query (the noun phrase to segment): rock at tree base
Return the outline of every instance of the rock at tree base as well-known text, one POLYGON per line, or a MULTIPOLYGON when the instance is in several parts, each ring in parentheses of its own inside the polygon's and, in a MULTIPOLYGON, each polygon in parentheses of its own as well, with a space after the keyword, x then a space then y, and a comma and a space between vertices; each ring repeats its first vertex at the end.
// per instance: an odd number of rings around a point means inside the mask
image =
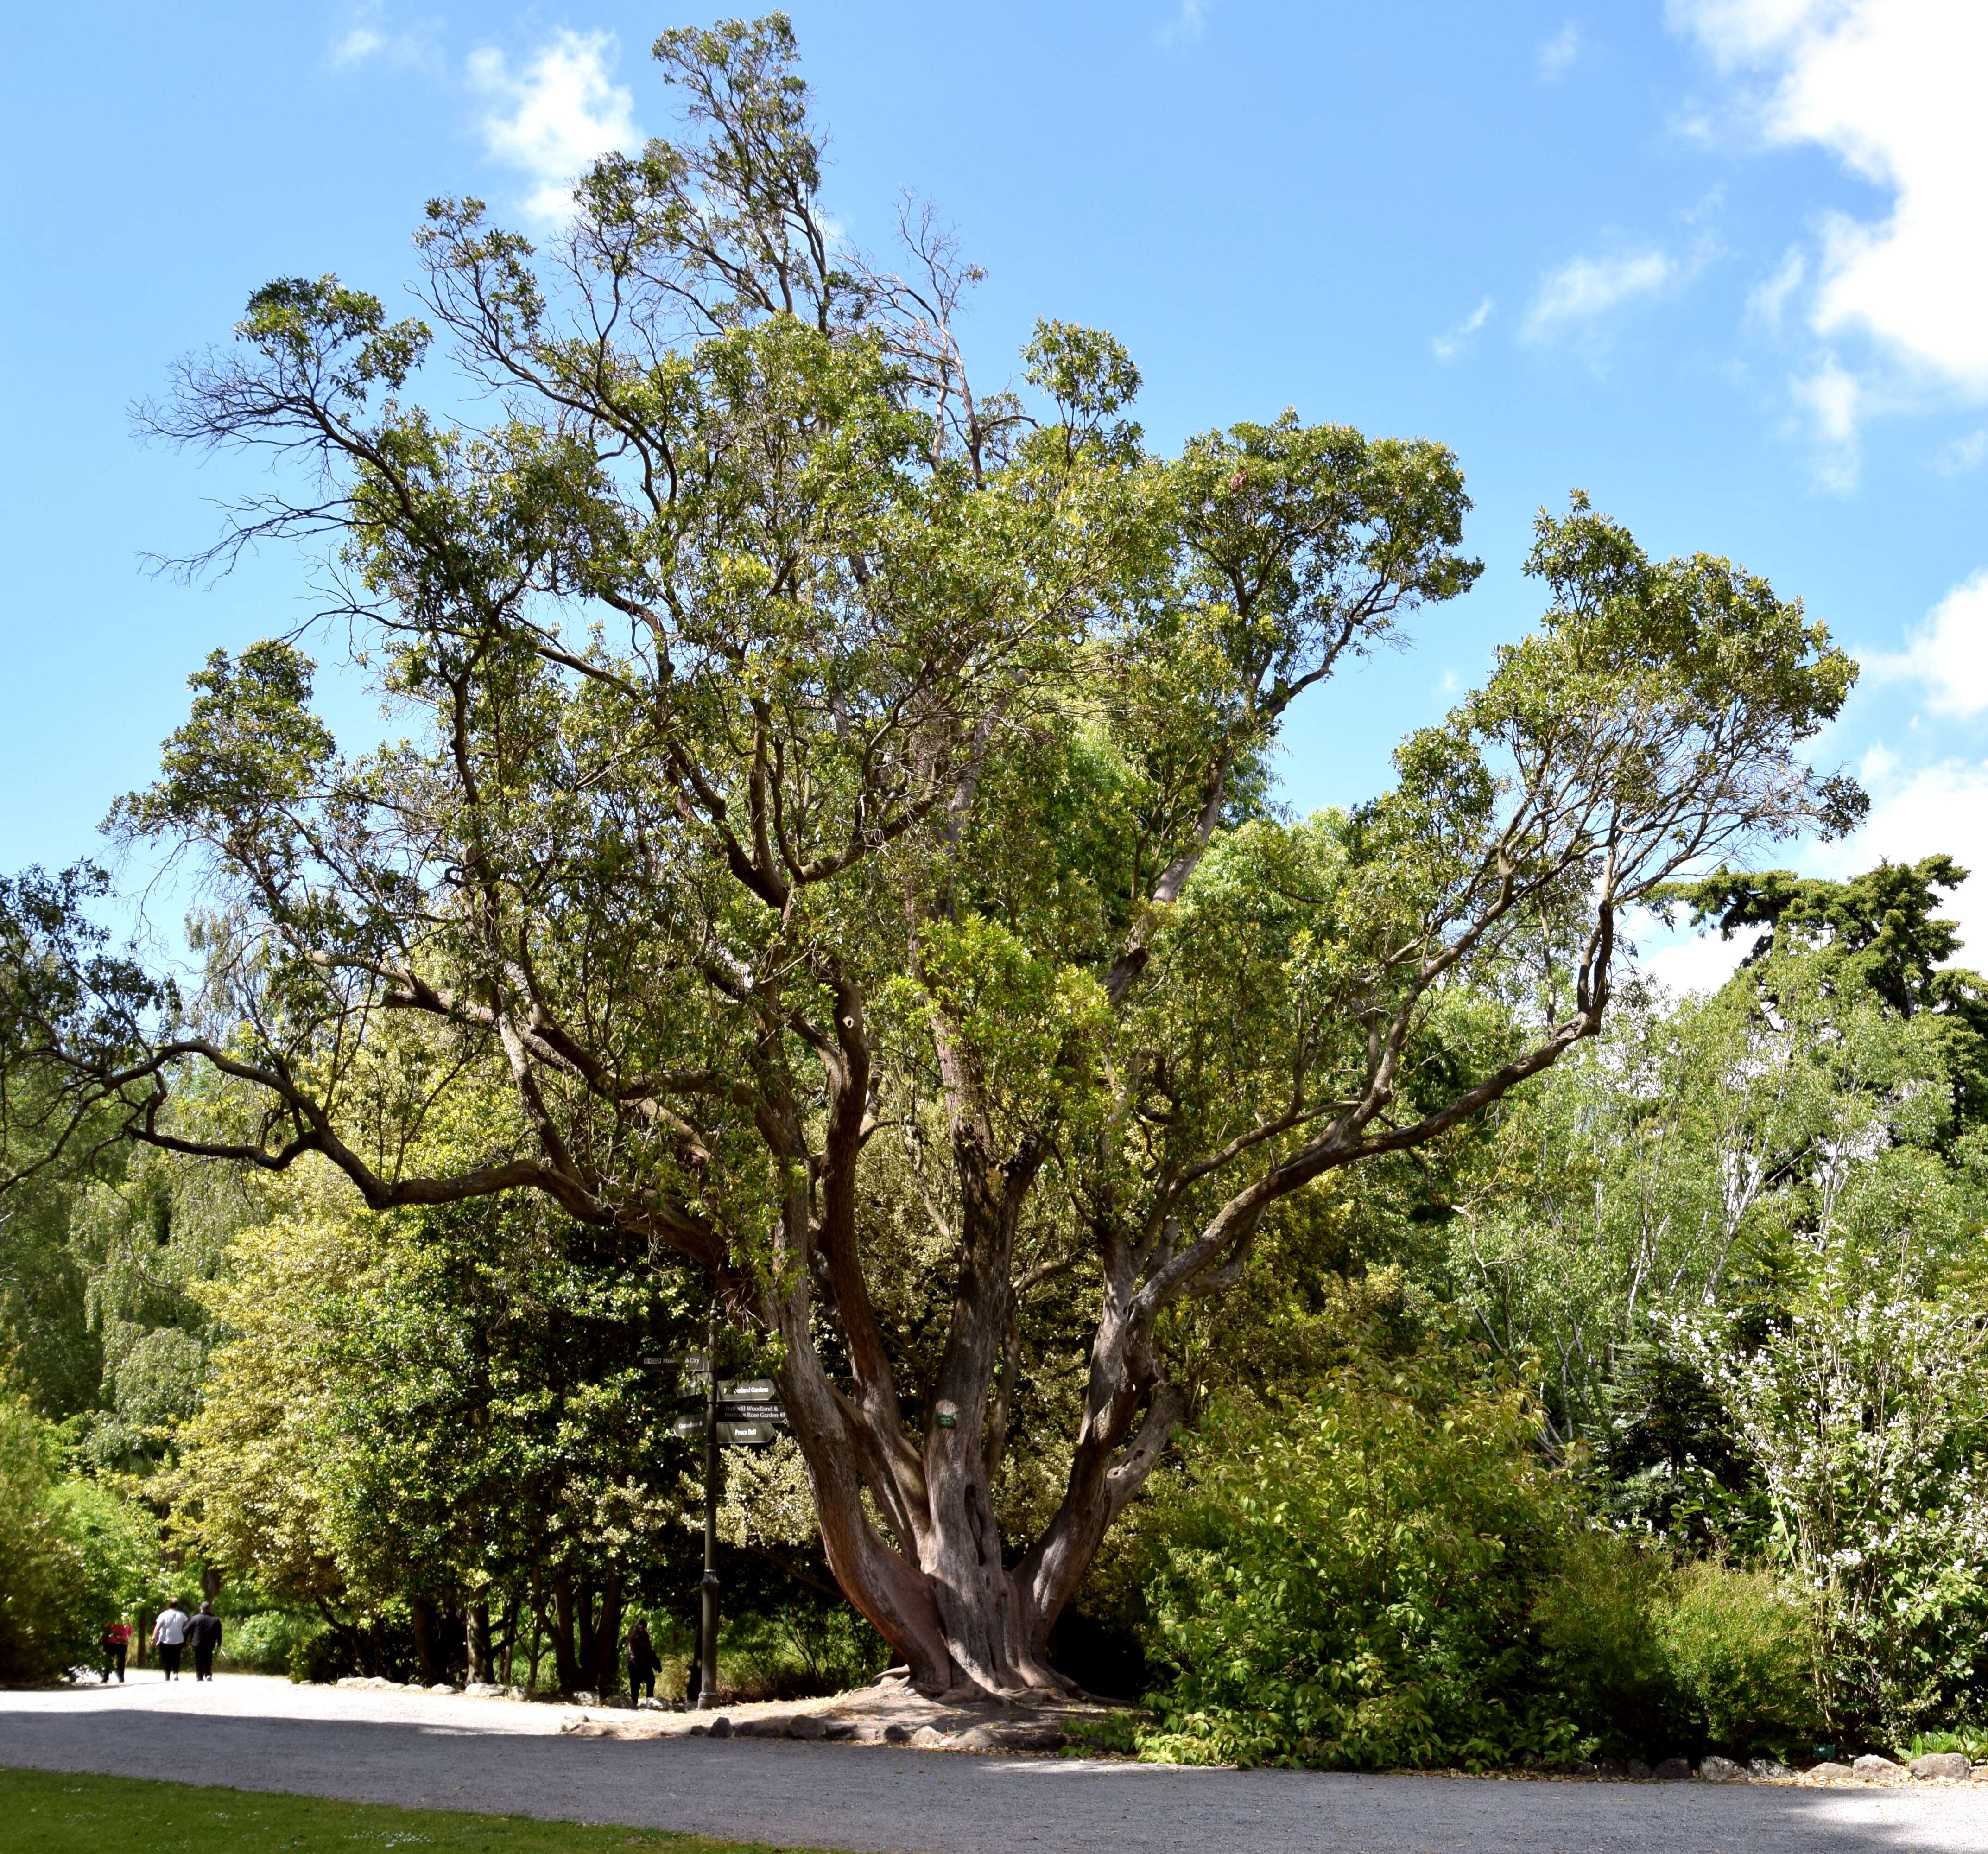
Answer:
POLYGON ((1736 1761, 1717 1755, 1707 1755, 1700 1764, 1699 1774, 1702 1780, 1709 1782, 1729 1783, 1750 1781, 1748 1771, 1736 1761))
POLYGON ((1751 1776, 1756 1780, 1783 1780, 1793 1778, 1797 1774, 1789 1767, 1777 1761, 1764 1758, 1756 1758, 1750 1761, 1748 1768, 1751 1776))
POLYGON ((1909 1768, 1912 1778, 1924 1780, 1940 1779, 1954 1781, 1967 1781, 1973 1773, 1970 1761, 1964 1754, 1956 1752, 1927 1754, 1912 1760, 1909 1768))
POLYGON ((1605 1757, 1599 1761, 1598 1769, 1600 1776, 1605 1780, 1621 1780, 1629 1774, 1628 1766, 1622 1759, 1612 1757, 1605 1757))
POLYGON ((947 1743, 946 1736, 931 1725, 925 1725, 911 1734, 908 1741, 914 1745, 929 1748, 941 1746, 947 1743))
POLYGON ((1900 1767, 1890 1760, 1875 1754, 1866 1753, 1854 1759, 1851 1767, 1851 1773, 1857 1778, 1867 1781, 1892 1781, 1902 1774, 1900 1767))
POLYGON ((1849 1778, 1853 1774, 1851 1767, 1838 1762, 1827 1761, 1813 1766, 1805 1774, 1812 1781, 1834 1781, 1849 1778))
POLYGON ((820 1740, 827 1734, 824 1721, 815 1715, 803 1714, 793 1718, 785 1724, 786 1736, 797 1740, 820 1740))
POLYGON ((1689 1760, 1681 1757, 1673 1756, 1665 1758, 1658 1763, 1652 1774, 1657 1781, 1689 1781, 1692 1775, 1692 1769, 1689 1760))
POLYGON ((569 1697, 570 1703, 583 1707, 596 1706, 600 1703, 599 1696, 592 1691, 585 1690, 576 1690, 569 1697))
POLYGON ((715 1738, 730 1738, 733 1734, 733 1725, 728 1717, 721 1714, 711 1721, 708 1729, 709 1736, 715 1738))
POLYGON ((911 1741, 913 1736, 911 1731, 903 1724, 894 1722, 887 1724, 883 1727, 882 1734, 884 1741, 897 1744, 904 1744, 911 1741))

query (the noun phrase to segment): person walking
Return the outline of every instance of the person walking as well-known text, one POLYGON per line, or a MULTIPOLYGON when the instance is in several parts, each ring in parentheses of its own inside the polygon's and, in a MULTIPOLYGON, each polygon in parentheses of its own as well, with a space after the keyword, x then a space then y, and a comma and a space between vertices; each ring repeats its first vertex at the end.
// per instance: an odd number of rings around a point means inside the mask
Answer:
POLYGON ((221 1619, 212 1613, 211 1601, 202 1600, 197 1612, 188 1619, 184 1638, 193 1650, 197 1681, 208 1681, 212 1679, 214 1656, 221 1645, 223 1632, 221 1619))
POLYGON ((168 1681, 178 1678, 189 1618, 179 1607, 176 1599, 170 1599, 167 1609, 157 1616, 150 1639, 157 1649, 163 1677, 168 1681))
POLYGON ((651 1639, 644 1619, 638 1617, 630 1629, 626 1642, 625 1653, 631 1701, 639 1701, 644 1695, 653 1699, 655 1693, 655 1680, 661 1666, 651 1639))
POLYGON ((118 1683, 124 1683, 127 1657, 134 1632, 130 1625, 120 1617, 105 1625, 100 1639, 103 1682, 110 1684, 113 1670, 118 1683))

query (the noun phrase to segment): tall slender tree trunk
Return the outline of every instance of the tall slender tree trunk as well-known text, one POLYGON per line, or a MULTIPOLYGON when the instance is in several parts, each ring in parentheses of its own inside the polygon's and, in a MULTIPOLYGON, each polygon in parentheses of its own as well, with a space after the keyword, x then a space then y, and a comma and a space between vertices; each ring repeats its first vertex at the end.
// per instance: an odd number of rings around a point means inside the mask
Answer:
POLYGON ((562 1572, 553 1582, 552 1643, 558 1688, 568 1693, 583 1689, 584 1680, 575 1644, 575 1588, 571 1574, 562 1572))
POLYGON ((434 1637, 434 1608, 431 1598, 418 1593, 410 1599, 409 1607, 418 1664, 424 1685, 433 1686, 441 1680, 441 1674, 436 1653, 434 1637))
POLYGON ((464 1605, 464 1619, 465 1643, 466 1681, 472 1683, 489 1683, 491 1672, 490 1622, 488 1599, 480 1598, 464 1605))

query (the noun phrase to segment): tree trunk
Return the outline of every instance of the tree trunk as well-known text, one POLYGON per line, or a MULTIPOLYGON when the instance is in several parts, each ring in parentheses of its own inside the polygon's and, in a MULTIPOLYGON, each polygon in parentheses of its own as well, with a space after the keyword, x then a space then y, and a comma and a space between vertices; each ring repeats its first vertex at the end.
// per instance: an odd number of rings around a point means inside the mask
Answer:
POLYGON ((991 1393, 1010 1325, 989 1311, 1006 1306, 1014 1216, 1026 1188, 1013 1164, 985 1176, 978 1203, 971 1203, 954 1320, 921 1448, 894 1429, 894 1397, 881 1420, 857 1412, 831 1382, 812 1341, 810 1298, 804 1281, 773 1314, 786 1345, 776 1375, 810 1475, 828 1562, 842 1589, 909 1668, 914 1684, 928 1693, 1070 1692, 1071 1684, 1049 1666, 1047 1638, 1113 1521, 1143 1483, 1185 1411, 1185 1399, 1162 1381, 1148 1343, 1150 1322, 1126 1294, 1095 1340, 1084 1413, 1063 1500, 1041 1539, 1011 1568, 995 1514, 992 1480, 1002 1439, 989 1433, 991 1393), (893 1536, 880 1533, 861 1495, 866 1484, 893 1536))
POLYGON ((573 1581, 570 1573, 563 1573, 553 1580, 552 1642, 558 1687, 561 1691, 570 1693, 583 1689, 583 1676, 575 1647, 575 1594, 573 1581))
POLYGON ((433 1686, 441 1680, 441 1676, 435 1653, 433 1602, 427 1595, 416 1595, 410 1598, 410 1612, 418 1665, 424 1685, 433 1686))
POLYGON ((490 1622, 488 1600, 480 1599, 466 1604, 464 1612, 466 1653, 466 1681, 470 1683, 489 1683, 491 1676, 490 1622))
POLYGON ((590 1690, 604 1697, 620 1688, 618 1655, 623 1608, 622 1579, 618 1570, 609 1569, 604 1576, 597 1612, 594 1612, 590 1595, 583 1605, 581 1619, 582 1637, 580 1659, 590 1690))

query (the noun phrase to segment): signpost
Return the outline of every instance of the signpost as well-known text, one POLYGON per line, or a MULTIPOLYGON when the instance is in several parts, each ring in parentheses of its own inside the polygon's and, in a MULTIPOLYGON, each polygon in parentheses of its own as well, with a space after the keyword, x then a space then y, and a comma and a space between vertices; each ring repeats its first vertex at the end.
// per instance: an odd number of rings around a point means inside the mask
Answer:
POLYGON ((673 1433, 685 1440, 702 1440, 705 1460, 704 1568, 700 1583, 699 1675, 698 1706, 703 1710, 716 1705, 716 1660, 719 1580, 716 1568, 717 1521, 723 1446, 765 1446, 773 1442, 789 1423, 773 1381, 763 1379, 719 1381, 712 1368, 718 1335, 717 1314, 713 1308, 708 1348, 704 1353, 644 1358, 644 1366, 681 1365, 684 1372, 677 1402, 695 1411, 675 1418, 673 1433))

